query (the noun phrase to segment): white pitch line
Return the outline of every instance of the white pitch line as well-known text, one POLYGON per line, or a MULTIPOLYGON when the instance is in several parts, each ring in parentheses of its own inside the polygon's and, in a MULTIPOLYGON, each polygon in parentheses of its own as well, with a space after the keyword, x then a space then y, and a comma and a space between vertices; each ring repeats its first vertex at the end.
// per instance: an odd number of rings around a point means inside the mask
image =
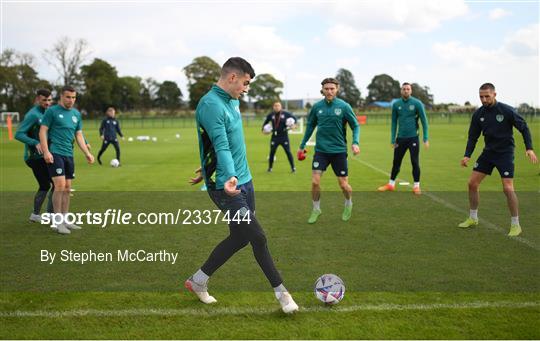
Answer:
MULTIPOLYGON (((76 317, 94 316, 95 317, 118 317, 141 316, 204 316, 227 315, 266 315, 278 312, 279 308, 277 306, 273 308, 268 307, 262 308, 257 308, 210 307, 207 309, 158 309, 145 308, 135 309, 105 310, 93 309, 85 309, 58 311, 48 310, 25 311, 21 310, 0 312, 0 318, 34 317, 53 318, 76 317)), ((477 301, 475 302, 452 303, 414 304, 373 304, 346 306, 320 306, 300 308, 300 313, 305 312, 312 313, 321 312, 342 313, 362 311, 426 311, 446 309, 450 309, 454 310, 465 309, 505 308, 516 309, 535 308, 540 307, 540 302, 532 301, 519 302, 501 301, 485 302, 477 301)))
MULTIPOLYGON (((462 209, 447 201, 429 192, 424 192, 421 194, 428 197, 434 201, 456 212, 466 215, 470 213, 463 209, 462 209)), ((513 240, 517 241, 535 250, 540 251, 540 245, 537 244, 525 238, 517 236, 519 237, 507 237, 513 240)), ((479 220, 483 226, 501 233, 506 235, 506 231, 487 220, 479 217, 479 220)), ((351 158, 357 161, 366 166, 378 172, 387 176, 391 174, 369 163, 358 158, 351 158)), ((397 182, 400 179, 396 179, 397 182)), ((409 184, 408 187, 412 187, 409 184)))

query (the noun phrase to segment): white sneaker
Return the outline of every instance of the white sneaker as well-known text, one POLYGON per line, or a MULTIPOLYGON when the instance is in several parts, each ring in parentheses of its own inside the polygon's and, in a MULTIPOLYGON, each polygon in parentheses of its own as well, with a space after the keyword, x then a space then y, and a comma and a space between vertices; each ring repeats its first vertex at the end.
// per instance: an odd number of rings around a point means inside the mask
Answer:
POLYGON ((74 224, 64 223, 63 225, 67 227, 68 229, 73 230, 80 230, 83 228, 79 226, 74 224))
POLYGON ((60 224, 58 225, 57 226, 56 231, 61 234, 70 234, 71 232, 64 224, 60 224))
POLYGON ((290 294, 291 293, 284 291, 286 292, 277 292, 275 293, 276 297, 278 300, 284 313, 289 314, 293 313, 299 310, 299 307, 295 302, 290 294))
POLYGON ((200 285, 195 282, 194 282, 192 278, 190 278, 186 280, 184 284, 185 288, 192 292, 197 296, 200 301, 206 304, 210 304, 218 302, 217 301, 214 297, 208 294, 207 287, 205 286, 200 285))
POLYGON ((29 221, 32 222, 41 223, 41 216, 38 214, 36 214, 32 213, 29 218, 29 221))

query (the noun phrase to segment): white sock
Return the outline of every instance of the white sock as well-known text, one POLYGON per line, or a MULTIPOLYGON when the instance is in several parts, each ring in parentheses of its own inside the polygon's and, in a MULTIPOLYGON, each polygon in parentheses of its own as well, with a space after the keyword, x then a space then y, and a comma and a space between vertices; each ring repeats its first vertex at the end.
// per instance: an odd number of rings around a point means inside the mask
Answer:
POLYGON ((207 286, 206 285, 209 279, 209 276, 206 274, 200 269, 193 275, 193 281, 198 284, 203 286, 207 286))
POLYGON ((348 199, 345 199, 345 206, 352 206, 352 198, 348 199))
POLYGON ((274 289, 275 297, 279 300, 281 296, 282 293, 287 292, 287 290, 282 283, 278 286, 273 288, 274 289))
POLYGON ((419 187, 420 186, 420 182, 414 182, 414 187, 419 187))
POLYGON ((514 225, 519 225, 519 216, 514 216, 516 217, 511 217, 511 224, 514 225))
POLYGON ((316 201, 313 201, 313 209, 316 210, 320 210, 320 200, 316 201))
POLYGON ((391 180, 390 178, 389 183, 391 186, 395 186, 395 180, 391 180))
POLYGON ((478 209, 474 210, 471 209, 470 212, 470 218, 476 220, 478 220, 478 209))

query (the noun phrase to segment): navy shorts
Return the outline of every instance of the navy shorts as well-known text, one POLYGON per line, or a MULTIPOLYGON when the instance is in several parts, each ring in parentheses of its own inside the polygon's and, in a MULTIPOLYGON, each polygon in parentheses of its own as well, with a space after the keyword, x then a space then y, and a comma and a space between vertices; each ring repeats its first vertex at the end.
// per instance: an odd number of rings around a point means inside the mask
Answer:
POLYGON ((331 165, 334 172, 337 177, 344 177, 348 176, 348 170, 347 153, 324 153, 316 151, 313 159, 312 168, 313 171, 321 171, 323 172, 327 169, 328 165, 331 165))
POLYGON ((65 156, 53 153, 52 153, 54 160, 52 164, 47 164, 49 174, 51 178, 59 176, 65 176, 66 179, 74 179, 75 171, 74 159, 70 156, 65 156))
POLYGON ((483 151, 476 162, 473 170, 489 175, 491 175, 493 168, 497 168, 501 178, 514 178, 514 153, 498 153, 487 151, 483 151))
MULTIPOLYGON (((251 218, 255 216, 255 198, 253 182, 251 181, 237 187, 241 192, 237 195, 233 196, 229 196, 223 189, 219 190, 212 190, 208 189, 208 193, 211 199, 222 212, 229 212, 231 220, 237 212, 241 212, 241 217, 245 217, 248 210, 250 215, 246 216, 251 218)), ((235 222, 231 222, 232 225, 235 222)))

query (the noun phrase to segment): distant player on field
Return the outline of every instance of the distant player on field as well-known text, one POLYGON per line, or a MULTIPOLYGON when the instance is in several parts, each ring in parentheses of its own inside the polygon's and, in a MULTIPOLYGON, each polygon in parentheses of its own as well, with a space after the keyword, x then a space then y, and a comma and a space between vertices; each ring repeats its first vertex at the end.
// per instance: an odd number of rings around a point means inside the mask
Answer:
POLYGON ((298 306, 285 288, 280 274, 277 270, 268 249, 266 236, 255 215, 255 200, 253 184, 247 161, 245 144, 238 98, 248 91, 250 82, 255 75, 253 68, 247 61, 239 57, 233 57, 226 61, 222 68, 220 79, 199 102, 196 111, 196 115, 201 165, 200 176, 190 180, 194 184, 204 179, 209 196, 222 212, 230 217, 240 214, 244 219, 229 222, 230 235, 217 245, 201 268, 185 282, 186 288, 195 293, 201 302, 208 304, 216 302, 215 298, 208 294, 208 280, 227 260, 244 247, 251 244, 255 258, 269 281, 284 312, 291 313, 298 310, 298 306))
MULTIPOLYGON (((33 211, 28 219, 33 222, 41 222, 41 211, 42 205, 51 187, 52 182, 45 162, 43 158, 43 151, 40 144, 39 137, 40 124, 46 109, 50 107, 52 103, 51 91, 46 89, 38 89, 36 96, 36 103, 25 115, 23 120, 20 124, 14 137, 25 145, 24 152, 24 160, 28 167, 32 169, 33 174, 39 186, 38 190, 34 197, 33 211)), ((49 195, 49 199, 48 212, 53 213, 52 202, 52 190, 49 195)))
MULTIPOLYGON (((82 131, 82 124, 80 112, 74 108, 76 97, 76 90, 70 86, 64 86, 61 90, 61 94, 59 104, 50 107, 46 110, 42 120, 39 134, 41 147, 43 151, 44 159, 48 167, 49 174, 54 184, 53 204, 55 213, 64 215, 69 212, 70 196, 70 191, 75 172, 75 166, 73 158, 73 147, 72 142, 74 138, 90 164, 94 162, 94 158, 87 148, 82 131)), ((57 232, 63 234, 70 234, 70 230, 81 229, 79 226, 63 222, 57 226, 57 232)))
POLYGON ((102 121, 99 129, 100 137, 103 140, 102 145, 97 157, 98 161, 100 165, 102 164, 101 159, 102 154, 105 152, 109 145, 113 144, 116 154, 116 159, 120 162, 120 147, 118 141, 117 134, 124 138, 120 128, 120 123, 115 119, 116 111, 114 107, 108 107, 106 111, 106 117, 102 121))
POLYGON ((403 158, 408 149, 412 166, 412 171, 414 182, 413 189, 413 193, 418 195, 421 194, 420 185, 420 176, 419 153, 420 146, 418 129, 419 129, 418 119, 420 119, 423 129, 423 141, 425 148, 429 148, 428 133, 428 123, 422 102, 416 98, 412 96, 412 86, 408 83, 403 83, 401 90, 401 98, 395 101, 392 106, 391 141, 391 145, 394 150, 393 164, 389 182, 385 185, 378 188, 378 191, 394 191, 396 178, 399 173, 403 158))
POLYGON ((273 105, 273 111, 269 114, 267 116, 262 126, 263 133, 265 133, 265 127, 267 124, 271 124, 271 131, 268 131, 271 135, 269 161, 268 172, 272 171, 275 153, 277 149, 281 144, 287 156, 291 170, 293 173, 297 170, 294 165, 294 159, 290 149, 290 145, 288 133, 288 130, 296 124, 297 120, 295 116, 288 112, 282 110, 282 104, 277 100, 273 105))
POLYGON ((508 236, 518 236, 522 231, 519 221, 518 212, 518 200, 514 190, 513 182, 514 172, 514 151, 513 126, 522 134, 526 149, 526 155, 532 163, 537 164, 538 160, 533 150, 531 134, 526 122, 516 111, 513 107, 497 101, 494 84, 486 83, 479 88, 479 94, 482 106, 475 111, 472 117, 468 134, 468 140, 464 157, 461 161, 461 166, 466 168, 474 150, 480 134, 484 135, 485 146, 474 167, 468 183, 470 214, 468 218, 458 226, 462 228, 469 228, 478 225, 479 187, 486 175, 491 175, 493 168, 497 168, 501 177, 503 188, 511 215, 511 224, 508 236))
POLYGON ((314 104, 309 113, 306 131, 297 153, 299 160, 305 159, 305 146, 317 126, 315 154, 312 165, 312 192, 313 208, 307 223, 315 223, 322 212, 320 206, 320 181, 323 173, 330 164, 345 197, 345 206, 342 215, 342 221, 348 221, 352 214, 352 188, 348 182, 347 145, 346 136, 347 122, 353 131, 352 142, 352 151, 355 156, 360 152, 359 143, 360 127, 352 108, 348 103, 336 97, 339 90, 339 81, 333 78, 327 78, 322 81, 322 88, 321 92, 325 98, 314 104))

